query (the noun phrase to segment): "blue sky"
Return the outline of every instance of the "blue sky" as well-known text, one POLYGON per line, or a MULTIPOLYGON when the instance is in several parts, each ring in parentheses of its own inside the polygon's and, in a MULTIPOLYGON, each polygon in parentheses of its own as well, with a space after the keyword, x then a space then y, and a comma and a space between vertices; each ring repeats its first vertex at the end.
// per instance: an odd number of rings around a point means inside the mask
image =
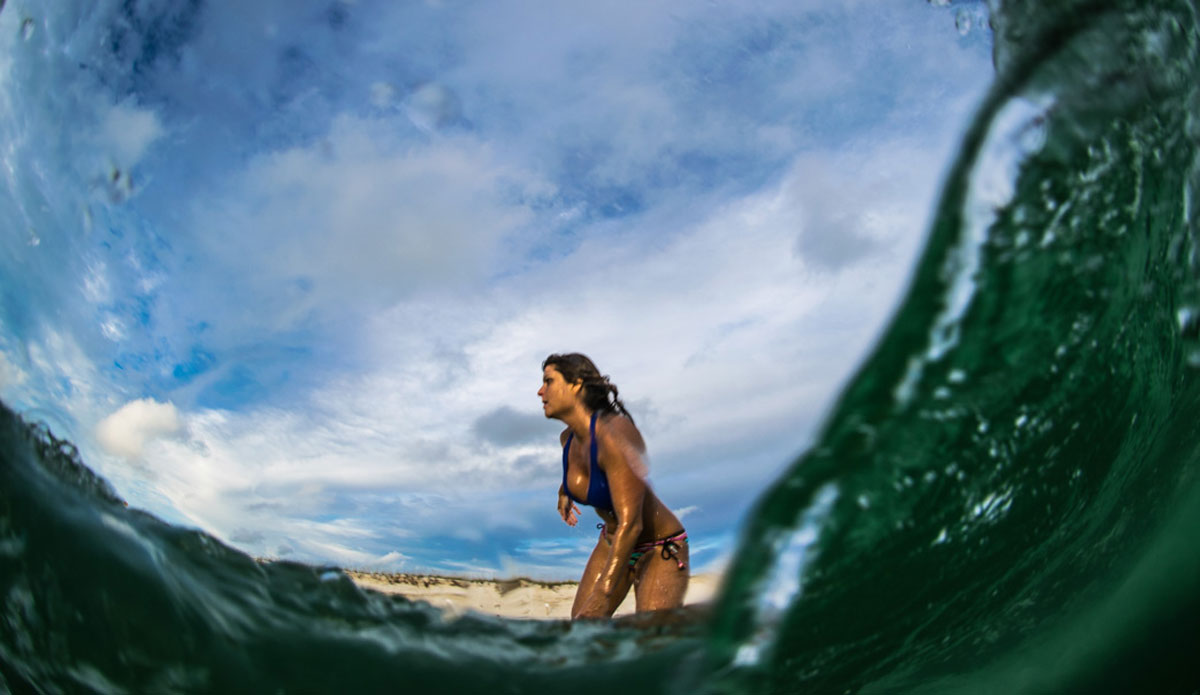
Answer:
POLYGON ((617 383, 648 441, 653 485, 688 526, 697 565, 719 567, 755 494, 808 444, 823 414, 894 308, 924 236, 941 178, 992 74, 984 5, 971 2, 552 3, 530 2, 143 2, 10 0, 0 12, 0 88, 6 181, 0 196, 4 249, 0 336, 0 398, 69 437, 133 505, 207 531, 252 554, 376 569, 571 577, 581 570, 595 530, 562 526, 553 506, 561 468, 556 426, 539 414, 540 361, 550 352, 583 351, 617 383))

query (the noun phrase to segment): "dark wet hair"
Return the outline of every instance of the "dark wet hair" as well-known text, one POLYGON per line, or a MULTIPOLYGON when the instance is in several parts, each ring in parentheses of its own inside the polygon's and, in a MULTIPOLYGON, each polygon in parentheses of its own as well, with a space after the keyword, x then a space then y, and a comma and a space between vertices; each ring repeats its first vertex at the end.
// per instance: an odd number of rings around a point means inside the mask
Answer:
POLYGON ((566 354, 551 354, 542 363, 543 370, 548 366, 554 366, 568 383, 582 382, 584 405, 591 410, 609 413, 619 413, 634 420, 618 396, 618 388, 609 381, 609 377, 601 374, 590 358, 580 353, 568 353, 566 354))

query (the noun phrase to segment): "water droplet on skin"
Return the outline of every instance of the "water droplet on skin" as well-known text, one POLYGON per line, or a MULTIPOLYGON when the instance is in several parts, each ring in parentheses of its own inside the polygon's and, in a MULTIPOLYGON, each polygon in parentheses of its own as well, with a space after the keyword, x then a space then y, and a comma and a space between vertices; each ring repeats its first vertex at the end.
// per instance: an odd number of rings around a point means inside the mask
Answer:
POLYGON ((964 36, 968 34, 972 27, 972 17, 970 13, 966 8, 962 8, 957 12, 955 21, 956 27, 960 35, 964 36))
POLYGON ((31 18, 25 18, 21 25, 21 35, 23 39, 27 41, 32 38, 35 28, 34 20, 31 18))

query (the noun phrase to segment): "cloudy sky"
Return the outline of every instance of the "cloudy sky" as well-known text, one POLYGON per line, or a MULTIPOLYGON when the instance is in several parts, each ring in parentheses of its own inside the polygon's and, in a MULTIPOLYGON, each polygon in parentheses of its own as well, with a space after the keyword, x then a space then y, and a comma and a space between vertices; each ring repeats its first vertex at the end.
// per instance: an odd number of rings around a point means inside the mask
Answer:
POLYGON ((595 537, 591 523, 568 529, 554 511, 561 466, 556 423, 540 416, 540 362, 549 352, 584 351, 618 384, 649 443, 652 485, 688 526, 696 565, 719 567, 757 493, 800 452, 899 300, 950 159, 993 74, 984 5, 960 0, 794 0, 748 3, 686 2, 227 1, 9 0, 0 11, 0 140, 5 141, 1 221, 0 399, 69 437, 129 502, 175 523, 199 527, 252 554, 357 567, 493 575, 576 576, 595 537))

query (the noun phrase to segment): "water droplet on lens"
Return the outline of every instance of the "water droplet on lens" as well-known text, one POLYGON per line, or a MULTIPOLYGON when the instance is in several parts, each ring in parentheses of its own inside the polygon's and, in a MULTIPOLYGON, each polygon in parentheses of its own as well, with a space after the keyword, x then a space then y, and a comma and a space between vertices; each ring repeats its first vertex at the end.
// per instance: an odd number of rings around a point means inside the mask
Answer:
POLYGON ((128 172, 112 166, 105 180, 105 183, 109 199, 113 204, 120 204, 131 198, 134 188, 132 178, 128 172))
POLYGON ((1181 336, 1186 339, 1194 340, 1200 338, 1200 312, 1191 307, 1182 307, 1177 312, 1176 316, 1181 336))
POLYGON ((385 82, 374 82, 370 88, 370 99, 373 106, 382 109, 392 107, 396 101, 397 91, 393 85, 385 82))
POLYGON ((408 96, 405 103, 408 116, 416 126, 426 131, 436 130, 458 122, 462 116, 461 104, 455 93, 443 85, 431 83, 421 86, 408 96))
POLYGON ((929 4, 938 7, 944 7, 950 4, 950 0, 928 0, 929 4))
POLYGON ((969 33, 972 27, 972 16, 966 8, 962 8, 957 13, 955 21, 956 27, 960 35, 964 36, 969 33))

